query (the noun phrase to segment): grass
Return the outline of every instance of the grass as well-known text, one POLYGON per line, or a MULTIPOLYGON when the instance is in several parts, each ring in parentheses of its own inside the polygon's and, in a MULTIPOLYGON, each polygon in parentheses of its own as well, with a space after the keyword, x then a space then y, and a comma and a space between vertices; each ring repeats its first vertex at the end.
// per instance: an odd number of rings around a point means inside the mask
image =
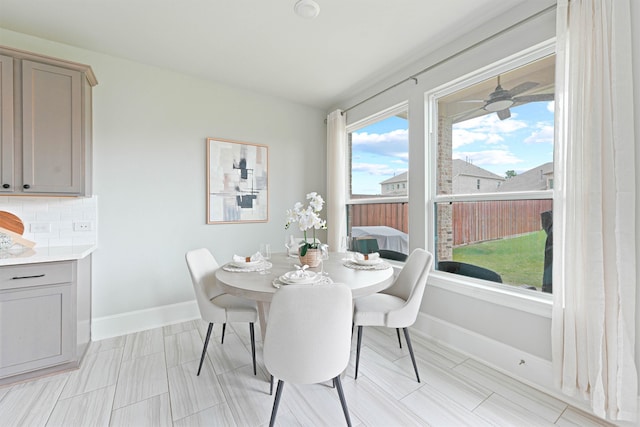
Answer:
POLYGON ((454 248, 453 253, 454 260, 484 267, 494 271, 502 276, 503 283, 515 285, 531 285, 541 289, 544 264, 544 251, 546 236, 545 231, 540 231, 521 236, 480 243, 454 248))

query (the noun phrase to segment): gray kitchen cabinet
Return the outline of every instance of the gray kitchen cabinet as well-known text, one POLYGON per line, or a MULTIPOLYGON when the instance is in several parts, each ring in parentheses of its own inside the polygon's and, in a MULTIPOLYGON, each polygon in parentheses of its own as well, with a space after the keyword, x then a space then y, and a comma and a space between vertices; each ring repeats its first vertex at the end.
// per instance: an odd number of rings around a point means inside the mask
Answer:
POLYGON ((91 299, 90 294, 90 257, 79 260, 28 264, 0 267, 0 384, 12 382, 33 376, 65 369, 76 367, 85 352, 90 340, 91 299))
POLYGON ((13 90, 13 65, 14 61, 12 57, 4 55, 0 55, 0 103, 2 116, 0 118, 0 191, 4 191, 1 185, 7 185, 9 189, 14 187, 14 172, 13 168, 14 154, 14 124, 13 103, 14 99, 13 90))
POLYGON ((2 152, 0 193, 8 195, 14 194, 90 196, 92 191, 92 88, 97 82, 89 66, 30 53, 0 46, 2 89, 2 152))

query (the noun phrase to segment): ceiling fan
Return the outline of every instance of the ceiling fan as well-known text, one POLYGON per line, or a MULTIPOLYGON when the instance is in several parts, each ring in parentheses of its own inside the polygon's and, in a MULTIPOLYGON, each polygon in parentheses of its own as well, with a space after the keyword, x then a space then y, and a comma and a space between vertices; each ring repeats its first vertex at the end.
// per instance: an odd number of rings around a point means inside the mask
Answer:
POLYGON ((500 83, 500 76, 497 76, 497 88, 490 94, 488 99, 484 100, 479 100, 476 102, 484 102, 483 110, 490 112, 496 112, 501 121, 511 117, 510 109, 508 108, 531 102, 542 101, 550 101, 554 99, 554 94, 538 94, 515 96, 519 94, 530 90, 539 84, 532 82, 525 82, 520 84, 509 90, 503 89, 500 83))

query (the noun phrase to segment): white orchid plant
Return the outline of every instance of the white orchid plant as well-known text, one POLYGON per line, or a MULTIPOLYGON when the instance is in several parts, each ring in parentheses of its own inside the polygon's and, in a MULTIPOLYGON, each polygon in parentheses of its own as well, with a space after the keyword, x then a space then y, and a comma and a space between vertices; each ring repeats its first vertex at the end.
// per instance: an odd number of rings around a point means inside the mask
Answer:
POLYGON ((286 211, 287 221, 284 228, 287 229, 293 224, 297 224, 299 229, 304 232, 304 241, 300 247, 300 255, 304 257, 308 249, 317 249, 320 245, 316 239, 316 230, 321 229, 327 229, 326 220, 321 219, 319 212, 322 210, 324 202, 323 198, 315 192, 311 192, 306 195, 306 199, 309 200, 309 205, 306 207, 300 202, 295 203, 294 208, 286 211), (310 243, 307 239, 307 230, 312 230, 312 235, 313 239, 310 243))

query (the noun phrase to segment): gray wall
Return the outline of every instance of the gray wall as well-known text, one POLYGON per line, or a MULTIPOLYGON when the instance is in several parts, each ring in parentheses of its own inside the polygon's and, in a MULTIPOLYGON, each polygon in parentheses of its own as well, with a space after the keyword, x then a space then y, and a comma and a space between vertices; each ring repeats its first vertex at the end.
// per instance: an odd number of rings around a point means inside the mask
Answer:
POLYGON ((94 88, 94 189, 98 199, 98 248, 93 257, 93 319, 194 300, 193 290, 184 259, 186 250, 206 246, 223 263, 235 253, 248 254, 256 252, 261 242, 270 242, 274 249, 284 249, 284 210, 303 198, 310 190, 325 193, 325 149, 326 131, 324 111, 121 59, 43 40, 0 29, 0 44, 91 65, 100 84, 94 88), (220 225, 206 225, 206 147, 206 137, 218 137, 268 145, 270 165, 270 217, 267 223, 220 225), (299 174, 305 164, 307 173, 299 174))

